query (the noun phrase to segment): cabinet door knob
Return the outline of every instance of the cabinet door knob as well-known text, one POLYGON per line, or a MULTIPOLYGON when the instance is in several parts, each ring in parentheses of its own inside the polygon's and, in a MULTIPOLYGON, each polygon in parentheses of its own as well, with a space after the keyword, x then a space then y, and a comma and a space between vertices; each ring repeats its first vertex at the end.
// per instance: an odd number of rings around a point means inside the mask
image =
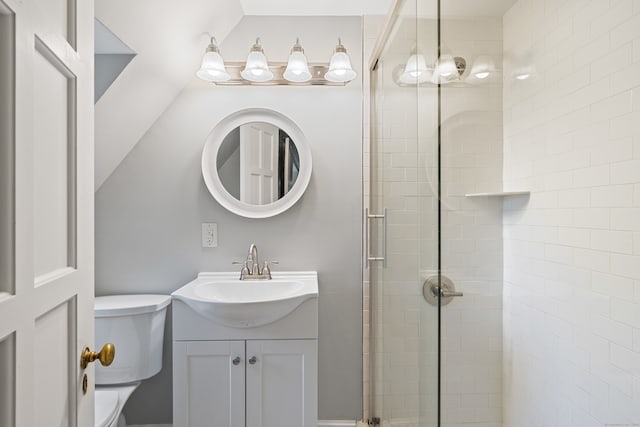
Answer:
POLYGON ((241 361, 241 358, 239 357, 235 357, 232 361, 233 365, 239 365, 241 361))
POLYGON ((252 366, 253 365, 257 362, 257 360, 256 356, 252 356, 249 360, 249 362, 252 366))

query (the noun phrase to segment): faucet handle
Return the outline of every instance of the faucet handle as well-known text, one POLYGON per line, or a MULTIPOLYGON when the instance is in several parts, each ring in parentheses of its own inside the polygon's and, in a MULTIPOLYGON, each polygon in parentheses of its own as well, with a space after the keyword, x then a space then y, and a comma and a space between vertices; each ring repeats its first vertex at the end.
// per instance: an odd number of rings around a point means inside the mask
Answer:
POLYGON ((263 263, 262 274, 268 277, 268 279, 272 279, 271 273, 270 264, 280 264, 276 261, 272 261, 270 262, 265 260, 263 263))
POLYGON ((240 280, 244 280, 244 278, 250 275, 250 272, 246 261, 244 262, 236 261, 232 261, 232 264, 235 265, 241 265, 243 266, 240 273, 240 280))

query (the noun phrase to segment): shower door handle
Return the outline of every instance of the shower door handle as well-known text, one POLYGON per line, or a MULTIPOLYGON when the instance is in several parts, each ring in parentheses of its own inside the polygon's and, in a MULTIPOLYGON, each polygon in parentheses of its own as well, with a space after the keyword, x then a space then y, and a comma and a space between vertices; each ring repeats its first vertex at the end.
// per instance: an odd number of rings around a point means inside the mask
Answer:
POLYGON ((365 233, 365 242, 366 264, 368 266, 370 261, 383 261, 383 267, 386 267, 387 263, 387 208, 383 209, 383 215, 377 214, 378 215, 370 214, 368 208, 366 208, 365 211, 366 228, 365 233), (382 219, 383 223, 382 246, 382 256, 372 256, 369 245, 371 228, 370 225, 371 219, 382 219))

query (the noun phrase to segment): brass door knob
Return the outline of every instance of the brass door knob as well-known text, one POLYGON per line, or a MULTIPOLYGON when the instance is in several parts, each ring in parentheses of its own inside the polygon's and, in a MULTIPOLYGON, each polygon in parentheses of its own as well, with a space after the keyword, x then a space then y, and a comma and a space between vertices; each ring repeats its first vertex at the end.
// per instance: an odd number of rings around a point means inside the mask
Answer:
POLYGON ((81 355, 81 362, 80 364, 82 369, 86 369, 89 363, 93 363, 97 358, 103 366, 109 366, 113 362, 115 355, 115 346, 110 343, 106 343, 99 352, 93 352, 87 346, 83 351, 81 355))

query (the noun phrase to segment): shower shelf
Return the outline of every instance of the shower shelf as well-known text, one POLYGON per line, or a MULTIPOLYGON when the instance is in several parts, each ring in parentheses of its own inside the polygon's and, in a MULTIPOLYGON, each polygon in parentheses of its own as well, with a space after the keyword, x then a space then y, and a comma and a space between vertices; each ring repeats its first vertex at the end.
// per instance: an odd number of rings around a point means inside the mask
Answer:
POLYGON ((530 191, 504 191, 502 192, 497 192, 475 193, 469 193, 465 194, 465 197, 495 197, 518 196, 526 196, 530 195, 530 191))

